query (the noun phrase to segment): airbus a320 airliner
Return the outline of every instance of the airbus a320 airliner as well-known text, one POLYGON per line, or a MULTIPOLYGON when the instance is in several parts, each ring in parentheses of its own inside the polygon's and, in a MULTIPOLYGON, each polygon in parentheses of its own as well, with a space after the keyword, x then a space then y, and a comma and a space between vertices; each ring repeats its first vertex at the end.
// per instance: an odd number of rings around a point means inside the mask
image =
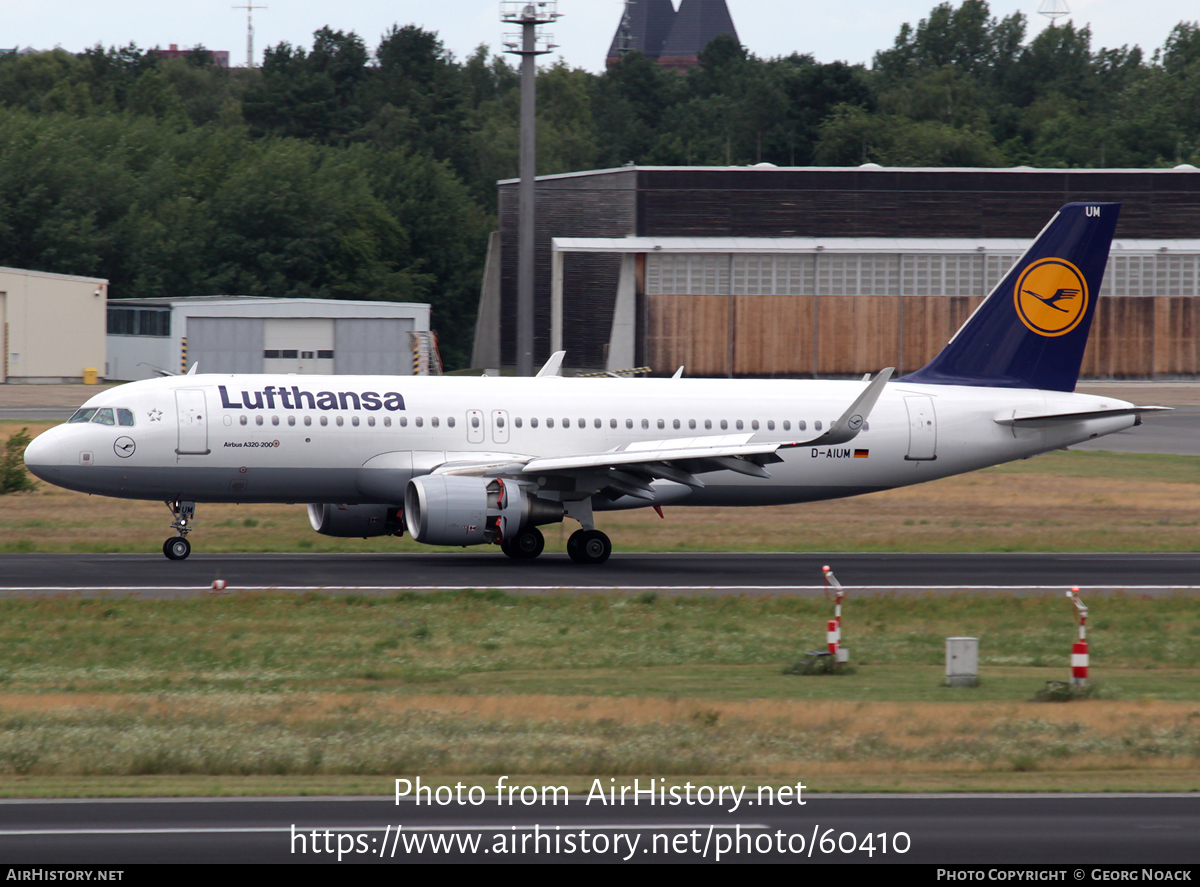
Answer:
POLYGON ((72 490, 132 499, 164 500, 172 510, 175 534, 162 545, 168 559, 188 557, 196 503, 306 502, 314 531, 331 536, 364 537, 410 533, 418 542, 449 546, 498 544, 510 558, 537 558, 545 544, 539 526, 570 518, 582 526, 568 538, 568 554, 579 563, 601 563, 611 555, 611 542, 594 524, 594 511, 673 505, 747 506, 805 502, 862 494, 939 478, 1030 456, 1133 427, 1150 407, 1073 393, 1120 207, 1111 203, 1073 203, 1063 207, 944 349, 924 368, 896 380, 887 368, 868 381, 564 378, 558 375, 561 351, 533 378, 188 374, 126 384, 98 393, 67 422, 38 436, 25 451, 25 463, 37 477, 72 490))

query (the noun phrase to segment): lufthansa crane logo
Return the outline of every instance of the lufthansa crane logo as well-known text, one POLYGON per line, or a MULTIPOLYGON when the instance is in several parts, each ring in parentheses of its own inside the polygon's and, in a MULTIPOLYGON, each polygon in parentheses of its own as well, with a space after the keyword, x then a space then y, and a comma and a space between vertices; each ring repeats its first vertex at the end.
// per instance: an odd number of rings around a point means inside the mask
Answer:
POLYGON ((1019 277, 1014 292, 1014 300, 1017 313, 1024 325, 1041 336, 1054 337, 1065 335, 1075 329, 1085 315, 1089 300, 1089 294, 1086 280, 1075 265, 1061 258, 1046 258, 1030 264, 1019 277))

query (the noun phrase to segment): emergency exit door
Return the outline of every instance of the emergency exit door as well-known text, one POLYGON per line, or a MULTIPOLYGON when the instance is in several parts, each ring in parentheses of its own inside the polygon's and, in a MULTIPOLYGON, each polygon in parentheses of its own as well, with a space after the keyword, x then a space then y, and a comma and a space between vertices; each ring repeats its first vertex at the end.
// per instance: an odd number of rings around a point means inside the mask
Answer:
POLYGON ((932 398, 925 396, 906 396, 905 401, 909 419, 909 446, 906 460, 936 460, 936 440, 937 436, 936 417, 932 398))
POLYGON ((187 454, 205 455, 210 452, 208 444, 206 399, 204 391, 200 389, 178 389, 176 393, 178 424, 178 445, 175 453, 182 455, 187 454))

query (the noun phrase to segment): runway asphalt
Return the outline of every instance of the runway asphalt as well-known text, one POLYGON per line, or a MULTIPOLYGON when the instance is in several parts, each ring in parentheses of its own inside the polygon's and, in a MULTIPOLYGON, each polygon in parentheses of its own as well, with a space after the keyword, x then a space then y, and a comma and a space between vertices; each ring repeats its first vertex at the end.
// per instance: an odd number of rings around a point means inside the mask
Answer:
POLYGON ((398 589, 498 588, 520 593, 559 590, 654 590, 688 593, 757 593, 822 594, 822 565, 830 565, 841 582, 859 593, 874 593, 1005 589, 1056 594, 1074 585, 1094 591, 1129 591, 1160 596, 1177 590, 1200 591, 1200 553, 1070 554, 989 553, 975 554, 818 553, 752 554, 693 553, 615 554, 603 565, 577 565, 564 554, 546 554, 535 561, 513 561, 499 552, 395 554, 206 554, 199 550, 184 562, 167 561, 161 554, 127 555, 0 554, 0 594, 57 593, 103 593, 178 597, 210 592, 214 578, 225 580, 228 592, 271 589, 301 590, 326 589, 383 593, 398 589))
MULTIPOLYGON (((1200 828, 1200 798, 1188 795, 962 795, 940 796, 800 795, 770 804, 753 781, 744 787, 736 810, 726 794, 724 804, 702 803, 706 788, 716 794, 720 787, 697 781, 677 805, 650 804, 646 794, 637 803, 601 803, 595 795, 558 796, 558 804, 499 804, 490 777, 471 802, 416 805, 393 797, 0 801, 0 858, 6 863, 106 864, 163 863, 339 863, 360 862, 640 862, 757 861, 852 862, 996 865, 1049 864, 1066 868, 1059 880, 1097 880, 1097 867, 1121 864, 1195 864, 1200 856, 1196 836, 1200 828)), ((614 784, 633 786, 633 779, 621 777, 614 784)), ((392 780, 381 778, 385 790, 394 792, 392 780)))

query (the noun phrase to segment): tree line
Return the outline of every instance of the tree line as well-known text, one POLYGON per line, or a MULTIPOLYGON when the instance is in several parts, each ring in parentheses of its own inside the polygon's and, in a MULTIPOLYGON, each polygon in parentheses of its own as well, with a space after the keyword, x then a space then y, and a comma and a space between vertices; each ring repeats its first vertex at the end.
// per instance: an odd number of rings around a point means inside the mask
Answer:
MULTIPOLYGON (((135 297, 228 294, 429 301, 448 366, 466 365, 488 231, 495 227, 497 179, 517 176, 519 77, 512 63, 484 47, 457 61, 434 33, 408 25, 391 29, 372 50, 354 33, 322 28, 308 48, 282 43, 268 48, 259 69, 218 69, 201 46, 181 60, 131 46, 70 53, 60 50, 0 56, 0 265, 110 278, 113 295, 135 297)), ((538 173, 642 165, 812 165, 1153 167, 1200 162, 1200 25, 1181 22, 1149 57, 1138 47, 1092 49, 1090 30, 1065 22, 1028 39, 1025 16, 993 17, 985 0, 939 5, 914 27, 906 24, 869 67, 817 62, 808 53, 761 60, 727 37, 712 41, 695 69, 681 75, 632 52, 600 75, 554 63, 538 72, 538 173)))

